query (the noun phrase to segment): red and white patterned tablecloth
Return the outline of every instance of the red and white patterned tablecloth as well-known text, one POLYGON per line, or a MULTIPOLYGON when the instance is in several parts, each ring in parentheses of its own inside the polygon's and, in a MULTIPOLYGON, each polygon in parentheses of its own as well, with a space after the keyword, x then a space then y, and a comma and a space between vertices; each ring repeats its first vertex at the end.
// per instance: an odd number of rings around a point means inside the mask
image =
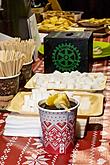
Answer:
MULTIPOLYGON (((105 96, 104 108, 104 112, 102 116, 98 117, 92 117, 89 119, 89 123, 87 127, 87 132, 86 136, 82 139, 78 139, 76 144, 75 147, 71 153, 72 154, 60 155, 52 155, 48 153, 45 151, 43 146, 42 139, 37 137, 36 138, 28 137, 30 138, 16 137, 12 137, 4 136, 2 135, 4 128, 5 122, 6 116, 7 118, 8 113, 4 113, 0 112, 0 165, 83 165, 81 164, 88 165, 110 165, 110 127, 109 129, 110 123, 110 60, 103 60, 99 61, 99 60, 94 62, 92 71, 95 72, 102 72, 106 74, 107 75, 107 79, 106 88, 103 92, 105 96)), ((35 64, 33 64, 33 70, 37 72, 43 72, 43 64, 44 66, 43 60, 39 59, 37 59, 35 64)))
POLYGON ((99 37, 100 38, 95 37, 97 38, 94 38, 94 40, 99 41, 106 42, 110 42, 110 35, 105 36, 107 37, 101 38, 99 37))

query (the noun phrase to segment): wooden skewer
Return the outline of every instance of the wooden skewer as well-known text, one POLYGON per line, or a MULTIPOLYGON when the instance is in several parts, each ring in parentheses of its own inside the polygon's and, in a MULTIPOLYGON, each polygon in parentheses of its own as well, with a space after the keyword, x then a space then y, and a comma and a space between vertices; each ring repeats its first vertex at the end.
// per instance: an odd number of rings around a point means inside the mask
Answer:
POLYGON ((18 51, 19 51, 25 54, 25 63, 27 63, 31 61, 32 59, 33 53, 35 49, 35 43, 33 39, 26 40, 22 40, 22 42, 20 38, 14 38, 16 39, 6 41, 0 42, 0 47, 4 52, 5 50, 5 54, 7 54, 4 58, 3 62, 4 61, 8 61, 13 60, 17 50, 18 51), (10 56, 9 54, 9 51, 11 51, 14 50, 14 52, 10 52, 10 56))
POLYGON ((3 66, 2 67, 2 62, 0 60, 0 77, 4 77, 3 66))
POLYGON ((8 63, 9 62, 5 62, 4 64, 3 62, 3 68, 5 76, 6 77, 11 76, 10 69, 8 63))

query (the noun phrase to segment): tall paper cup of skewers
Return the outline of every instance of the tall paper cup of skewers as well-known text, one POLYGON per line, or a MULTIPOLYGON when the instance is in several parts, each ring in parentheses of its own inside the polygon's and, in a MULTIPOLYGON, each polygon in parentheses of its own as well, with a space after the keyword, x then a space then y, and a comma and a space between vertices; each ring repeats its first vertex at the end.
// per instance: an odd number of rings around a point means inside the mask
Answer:
POLYGON ((13 40, 3 41, 0 42, 0 49, 5 50, 13 50, 18 51, 24 54, 24 56, 25 56, 23 65, 21 69, 20 80, 20 87, 23 87, 27 81, 31 78, 32 74, 32 69, 33 57, 35 50, 35 43, 33 39, 26 40, 22 40, 19 38, 14 38, 13 40))
POLYGON ((30 39, 29 40, 23 41, 21 41, 20 46, 21 46, 21 50, 25 55, 25 64, 24 62, 23 66, 21 70, 20 81, 20 86, 22 85, 23 87, 28 80, 29 82, 29 80, 32 76, 32 69, 33 57, 35 50, 35 44, 34 40, 30 39))
POLYGON ((20 71, 24 62, 24 54, 20 53, 22 52, 17 52, 13 50, 0 50, 0 108, 3 108, 7 106, 8 104, 8 103, 18 91, 19 87, 19 81, 20 71))
POLYGON ((41 100, 38 104, 39 111, 40 115, 41 125, 42 129, 43 139, 44 146, 46 151, 53 154, 67 154, 67 153, 72 151, 75 145, 76 137, 76 129, 75 131, 76 125, 76 121, 77 111, 79 104, 77 100, 71 99, 69 100, 66 94, 64 93, 56 94, 49 97, 45 100, 41 100))

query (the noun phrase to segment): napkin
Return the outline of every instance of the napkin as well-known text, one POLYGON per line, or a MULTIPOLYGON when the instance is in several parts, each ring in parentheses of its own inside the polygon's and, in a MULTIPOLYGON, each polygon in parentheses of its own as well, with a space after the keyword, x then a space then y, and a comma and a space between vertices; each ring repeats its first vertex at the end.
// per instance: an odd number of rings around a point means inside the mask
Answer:
POLYGON ((6 122, 4 130, 3 135, 8 136, 14 136, 29 137, 42 137, 42 132, 41 128, 40 117, 38 116, 28 116, 15 113, 11 113, 11 115, 10 113, 6 119, 6 122))
MULTIPOLYGON (((6 122, 3 134, 5 136, 11 136, 28 137, 42 137, 42 131, 41 127, 40 118, 39 116, 29 116, 20 114, 13 112, 11 114, 10 113, 6 119, 6 122)), ((86 132, 86 128, 89 118, 87 117, 78 117, 77 120, 76 125, 76 129, 77 137, 79 138, 83 138, 86 132)))

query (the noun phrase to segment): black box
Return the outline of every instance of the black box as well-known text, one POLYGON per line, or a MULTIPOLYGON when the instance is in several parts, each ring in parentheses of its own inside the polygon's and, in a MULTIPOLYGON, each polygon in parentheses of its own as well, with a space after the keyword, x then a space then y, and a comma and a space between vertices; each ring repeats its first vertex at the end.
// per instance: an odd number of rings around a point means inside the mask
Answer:
POLYGON ((84 31, 86 32, 52 32, 47 35, 44 39, 44 72, 47 73, 51 73, 57 70, 61 72, 69 72, 77 70, 81 72, 87 72, 91 71, 91 64, 93 56, 93 36, 92 32, 88 31, 84 31))

